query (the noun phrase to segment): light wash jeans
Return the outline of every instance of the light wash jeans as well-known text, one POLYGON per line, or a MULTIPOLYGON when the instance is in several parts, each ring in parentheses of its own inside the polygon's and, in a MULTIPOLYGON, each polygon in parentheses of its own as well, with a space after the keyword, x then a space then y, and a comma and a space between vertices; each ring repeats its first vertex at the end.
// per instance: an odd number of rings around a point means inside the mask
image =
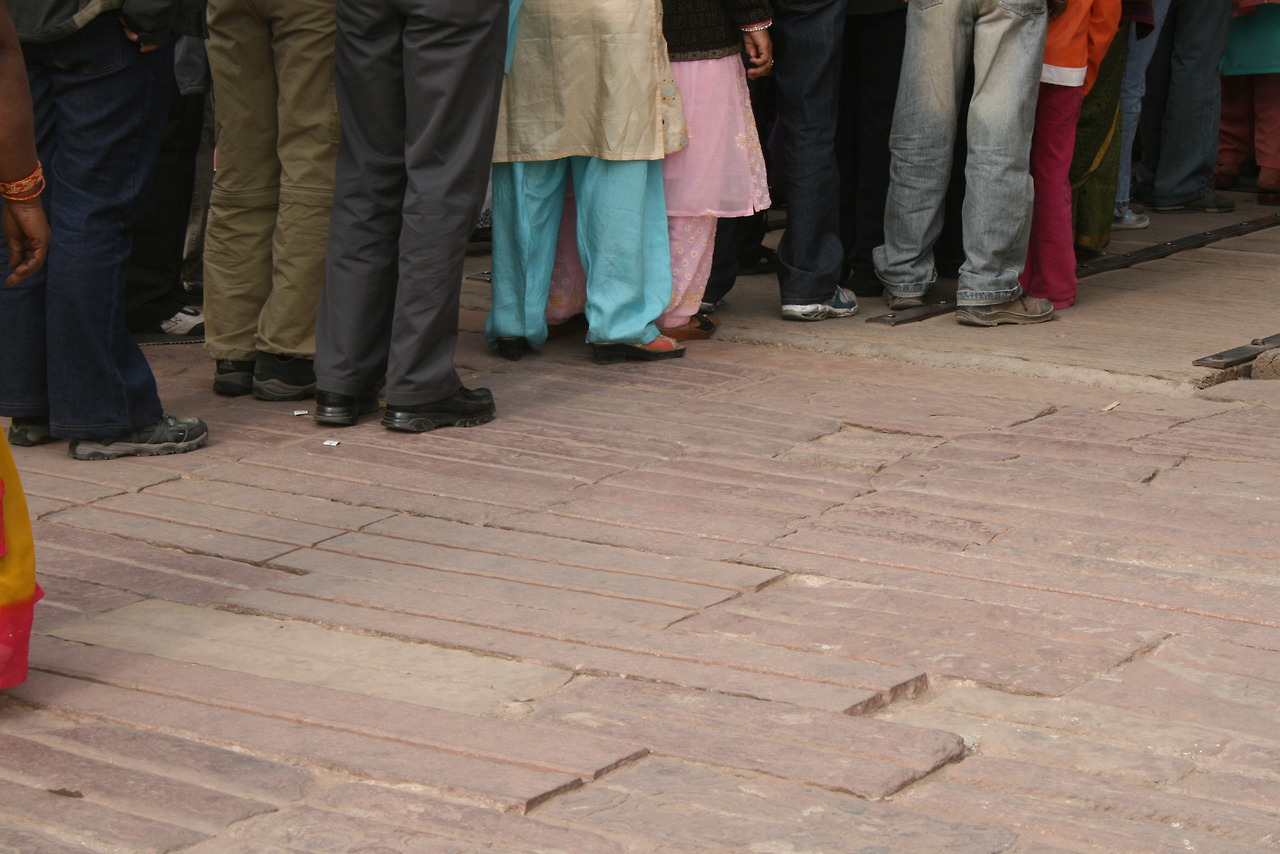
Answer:
POLYGON ((1116 204, 1118 208, 1127 207, 1130 200, 1132 160, 1132 151, 1146 86, 1146 73, 1170 7, 1171 0, 1152 0, 1152 10, 1154 17, 1154 29, 1144 38, 1138 38, 1136 26, 1130 28, 1128 52, 1121 87, 1121 138, 1120 161, 1116 193, 1116 204))
POLYGON ((959 305, 990 305, 1009 301, 1020 294, 1019 277, 1025 262, 1033 196, 1029 157, 1047 21, 1044 0, 910 0, 905 51, 891 138, 891 183, 885 213, 885 243, 873 252, 877 274, 891 294, 902 297, 923 295, 936 278, 932 248, 942 228, 942 214, 951 166, 958 102, 970 61, 974 66, 975 82, 967 127, 966 195, 962 212, 966 261, 961 267, 957 300, 959 305))

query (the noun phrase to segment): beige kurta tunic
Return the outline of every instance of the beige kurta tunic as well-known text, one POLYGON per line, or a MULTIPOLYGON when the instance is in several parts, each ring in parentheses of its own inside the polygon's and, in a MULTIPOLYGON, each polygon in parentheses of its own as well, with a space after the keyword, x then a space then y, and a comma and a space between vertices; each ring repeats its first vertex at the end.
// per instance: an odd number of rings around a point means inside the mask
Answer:
POLYGON ((511 68, 504 85, 494 158, 495 162, 556 160, 572 156, 588 156, 611 160, 656 160, 686 144, 684 120, 662 32, 660 0, 525 0, 521 9, 511 68))

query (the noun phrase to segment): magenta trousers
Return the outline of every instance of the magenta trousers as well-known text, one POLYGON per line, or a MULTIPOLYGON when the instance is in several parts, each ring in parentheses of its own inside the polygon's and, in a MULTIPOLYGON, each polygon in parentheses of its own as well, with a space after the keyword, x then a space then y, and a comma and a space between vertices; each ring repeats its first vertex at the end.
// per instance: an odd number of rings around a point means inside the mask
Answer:
POLYGON ((1069 175, 1083 96, 1083 87, 1067 87, 1041 82, 1039 89, 1031 151, 1030 167, 1034 185, 1034 201, 1026 265, 1020 279, 1023 291, 1031 296, 1050 300, 1056 309, 1074 304, 1078 285, 1073 237, 1072 202, 1069 175))

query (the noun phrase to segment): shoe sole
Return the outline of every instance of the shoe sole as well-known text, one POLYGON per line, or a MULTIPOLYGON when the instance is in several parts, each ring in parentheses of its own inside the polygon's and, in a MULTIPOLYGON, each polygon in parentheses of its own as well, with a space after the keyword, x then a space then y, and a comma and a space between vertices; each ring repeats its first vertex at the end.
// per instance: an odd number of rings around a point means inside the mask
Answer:
POLYGON ((684 348, 658 352, 646 350, 637 345, 610 343, 599 344, 591 343, 593 357, 595 364, 612 364, 629 360, 640 361, 656 361, 683 357, 685 353, 684 348))
POLYGON ((347 427, 356 425, 360 417, 372 414, 380 410, 380 405, 375 401, 353 407, 317 407, 313 419, 318 423, 335 426, 347 427))
POLYGON ((1032 316, 1007 312, 1001 312, 984 317, 979 317, 957 308, 956 315, 957 322, 964 325, 983 327, 992 327, 1004 324, 1031 324, 1045 322, 1053 319, 1053 311, 1040 316, 1032 316))
POLYGON ((171 442, 156 444, 126 443, 114 443, 110 446, 98 445, 87 446, 80 444, 71 449, 71 455, 75 460, 90 461, 110 460, 128 456, 155 456, 182 453, 194 450, 204 445, 208 437, 207 433, 197 438, 183 442, 171 442))
POLYGON ((266 401, 294 401, 312 398, 316 388, 314 383, 304 386, 294 386, 275 379, 260 380, 254 377, 251 390, 255 398, 266 401))
POLYGON ((1141 224, 1113 224, 1111 227, 1111 231, 1136 230, 1147 229, 1150 225, 1150 222, 1148 221, 1141 224))
POLYGON ((399 432, 418 433, 429 432, 442 427, 472 427, 491 422, 496 417, 496 410, 487 413, 466 417, 409 413, 399 413, 387 412, 382 419, 382 427, 399 432))

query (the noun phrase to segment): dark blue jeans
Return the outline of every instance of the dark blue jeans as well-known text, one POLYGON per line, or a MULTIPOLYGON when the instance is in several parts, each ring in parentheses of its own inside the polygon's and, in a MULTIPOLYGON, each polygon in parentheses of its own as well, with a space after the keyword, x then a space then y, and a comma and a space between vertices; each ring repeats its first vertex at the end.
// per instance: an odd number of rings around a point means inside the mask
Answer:
POLYGON ((144 54, 126 39, 116 12, 102 15, 74 35, 53 43, 23 45, 33 99, 38 150, 48 185, 43 197, 53 233, 46 268, 15 287, 0 289, 0 414, 8 416, 48 416, 54 436, 89 438, 119 435, 155 422, 162 413, 154 376, 143 354, 126 329, 124 317, 125 267, 131 251, 131 229, 141 211, 166 119, 173 70, 171 45, 144 54))
POLYGON ((782 132, 782 170, 786 177, 787 227, 778 249, 781 304, 812 304, 831 299, 841 278, 844 253, 839 228, 839 176, 835 148, 846 8, 846 0, 776 0, 772 35, 776 59, 775 72, 778 91, 777 113, 782 132))

